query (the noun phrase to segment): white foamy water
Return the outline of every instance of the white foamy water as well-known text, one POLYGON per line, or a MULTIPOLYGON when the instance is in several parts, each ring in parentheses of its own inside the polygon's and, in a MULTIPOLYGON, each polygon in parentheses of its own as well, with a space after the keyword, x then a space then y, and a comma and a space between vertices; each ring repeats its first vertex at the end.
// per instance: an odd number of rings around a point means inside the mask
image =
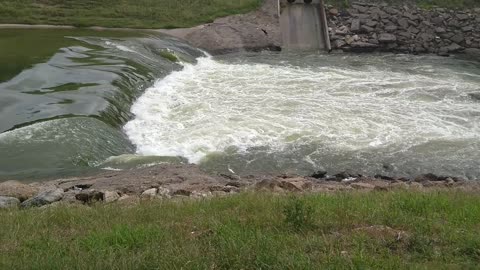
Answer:
POLYGON ((125 126, 126 133, 142 155, 179 156, 188 158, 190 162, 198 163, 209 154, 234 150, 235 155, 249 156, 242 166, 257 159, 248 155, 261 148, 264 153, 279 153, 285 164, 302 162, 310 164, 312 169, 323 168, 342 170, 360 170, 358 166, 371 166, 376 173, 386 160, 404 170, 408 161, 397 161, 411 156, 413 167, 419 161, 425 160, 425 170, 446 167, 441 162, 448 162, 452 157, 469 159, 468 164, 460 162, 457 167, 475 168, 475 161, 480 134, 480 104, 468 96, 479 91, 480 73, 468 69, 455 70, 438 58, 426 58, 417 60, 404 56, 379 56, 368 58, 349 56, 303 56, 296 58, 291 56, 273 55, 266 56, 258 55, 258 58, 222 59, 201 58, 196 65, 186 65, 182 71, 176 72, 157 82, 140 97, 131 109, 136 117, 125 126), (372 158, 378 158, 379 165, 372 165, 372 158), (449 156, 439 160, 438 155, 449 156))

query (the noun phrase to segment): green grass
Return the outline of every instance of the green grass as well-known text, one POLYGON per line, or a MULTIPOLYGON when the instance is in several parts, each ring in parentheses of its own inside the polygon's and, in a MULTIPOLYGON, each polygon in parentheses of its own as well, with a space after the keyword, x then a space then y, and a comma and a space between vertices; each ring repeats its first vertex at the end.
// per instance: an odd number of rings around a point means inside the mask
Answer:
POLYGON ((0 211, 0 269, 477 269, 480 262, 480 196, 472 194, 451 191, 426 193, 398 192, 317 194, 296 198, 258 193, 200 201, 183 201, 145 202, 137 206, 123 207, 116 205, 97 205, 91 208, 60 208, 0 211), (404 233, 400 234, 364 229, 376 225, 384 225, 404 233))
POLYGON ((248 12, 258 7, 262 0, 189 0, 185 1, 175 0, 0 0, 0 23, 45 24, 61 25, 90 26, 142 28, 169 28, 188 27, 212 21, 216 18, 233 14, 248 12))

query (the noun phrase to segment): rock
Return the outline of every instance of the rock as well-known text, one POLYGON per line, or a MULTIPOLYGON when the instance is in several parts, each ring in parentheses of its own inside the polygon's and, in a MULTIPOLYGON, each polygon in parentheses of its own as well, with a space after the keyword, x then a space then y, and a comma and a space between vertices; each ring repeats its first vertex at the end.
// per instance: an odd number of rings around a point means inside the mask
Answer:
POLYGON ((455 43, 452 43, 452 44, 446 47, 444 48, 446 48, 448 52, 458 52, 462 50, 464 48, 459 45, 455 43))
POLYGON ((399 26, 406 30, 407 28, 408 30, 409 25, 408 20, 404 18, 401 19, 397 21, 397 22, 399 26))
POLYGON ((354 42, 350 45, 351 47, 350 51, 357 52, 371 52, 377 49, 379 46, 376 44, 364 42, 354 42))
POLYGON ((421 183, 415 182, 411 182, 409 186, 411 188, 409 189, 419 190, 423 190, 424 188, 424 187, 421 183))
POLYGON ((338 9, 333 8, 329 10, 329 13, 334 16, 338 16, 339 13, 338 9))
POLYGON ((321 171, 318 171, 312 174, 311 177, 318 179, 321 179, 326 177, 327 173, 327 171, 319 170, 321 171))
POLYGON ((374 29, 365 25, 361 26, 361 32, 366 33, 370 33, 374 31, 374 29))
POLYGON ((378 39, 380 43, 392 43, 396 41, 397 39, 395 35, 387 33, 383 33, 381 34, 380 34, 378 39))
POLYGON ((360 20, 358 19, 353 19, 352 21, 350 30, 353 32, 359 32, 360 30, 360 20))
POLYGON ((350 184, 351 187, 355 189, 358 189, 371 190, 375 189, 375 185, 372 185, 372 184, 357 182, 359 183, 354 183, 350 184))
POLYGON ((458 44, 463 42, 465 39, 463 34, 461 33, 457 33, 459 34, 456 34, 450 38, 450 40, 458 44))
POLYGON ((463 32, 470 32, 474 30, 473 26, 469 25, 470 26, 466 26, 461 28, 463 32))
POLYGON ((75 195, 75 198, 80 201, 84 203, 91 203, 101 201, 103 200, 104 196, 103 192, 94 190, 95 189, 90 189, 92 190, 85 190, 75 195))
POLYGON ((192 193, 192 192, 187 190, 181 189, 175 191, 171 194, 174 196, 185 196, 187 197, 191 195, 192 193))
POLYGON ((255 189, 258 191, 266 191, 281 192, 285 191, 279 186, 281 185, 280 181, 273 179, 265 179, 261 181, 256 183, 255 185, 255 189))
POLYGON ((468 20, 470 18, 469 15, 460 13, 455 16, 461 21, 468 20))
POLYGON ((17 181, 5 181, 7 182, 0 183, 0 196, 11 197, 13 197, 19 199, 20 201, 24 201, 34 196, 38 193, 39 190, 29 185, 23 184, 17 181))
POLYGON ((392 7, 387 7, 383 10, 387 13, 391 15, 395 15, 401 12, 398 11, 398 10, 392 7))
POLYGON ((432 19, 431 18, 431 22, 438 26, 443 26, 444 24, 445 19, 442 17, 436 17, 432 19))
POLYGON ((62 199, 64 193, 63 189, 52 189, 54 190, 49 190, 42 192, 35 196, 23 202, 21 205, 22 208, 37 207, 53 203, 62 199))
POLYGON ((407 31, 411 33, 416 34, 420 32, 421 31, 417 28, 413 26, 412 26, 410 27, 409 27, 407 31))
POLYGON ((103 200, 105 203, 109 203, 117 201, 120 197, 121 196, 117 193, 119 192, 111 191, 105 191, 103 194, 103 200))
POLYGON ((335 40, 333 43, 333 47, 336 48, 340 48, 348 44, 345 41, 341 40, 335 40))
POLYGON ((379 22, 377 22, 373 20, 366 20, 368 21, 364 24, 369 27, 376 27, 378 23, 379 22))
POLYGON ((146 190, 143 192, 142 193, 140 197, 143 199, 152 199, 156 197, 157 195, 157 191, 159 191, 155 188, 151 188, 151 189, 146 190))
POLYGON ((162 198, 167 198, 167 199, 171 198, 170 191, 169 189, 163 187, 159 187, 158 189, 157 196, 161 197, 162 198))
POLYGON ((295 192, 299 192, 311 189, 313 186, 312 182, 305 180, 307 179, 301 178, 289 178, 291 179, 286 179, 282 181, 281 181, 279 186, 283 189, 287 191, 295 192))
POLYGON ((397 30, 399 28, 395 25, 390 25, 385 27, 385 31, 389 32, 393 32, 397 30))
POLYGON ((391 189, 400 189, 405 190, 409 188, 409 185, 407 183, 403 182, 394 182, 396 183, 392 183, 390 186, 391 189))
POLYGON ((435 28, 435 33, 440 34, 447 32, 446 31, 446 29, 442 27, 439 27, 435 28))
POLYGON ((0 209, 16 208, 17 207, 20 205, 20 200, 16 198, 12 197, 10 197, 0 196, 0 209))

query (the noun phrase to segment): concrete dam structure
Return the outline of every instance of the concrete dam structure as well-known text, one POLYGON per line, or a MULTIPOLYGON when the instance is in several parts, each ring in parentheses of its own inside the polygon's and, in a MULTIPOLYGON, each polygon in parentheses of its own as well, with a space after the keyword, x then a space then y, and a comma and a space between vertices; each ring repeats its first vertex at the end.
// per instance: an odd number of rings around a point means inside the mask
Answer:
POLYGON ((323 0, 279 0, 279 10, 280 24, 282 35, 282 49, 287 50, 322 50, 331 51, 331 46, 328 31, 328 27, 323 0))

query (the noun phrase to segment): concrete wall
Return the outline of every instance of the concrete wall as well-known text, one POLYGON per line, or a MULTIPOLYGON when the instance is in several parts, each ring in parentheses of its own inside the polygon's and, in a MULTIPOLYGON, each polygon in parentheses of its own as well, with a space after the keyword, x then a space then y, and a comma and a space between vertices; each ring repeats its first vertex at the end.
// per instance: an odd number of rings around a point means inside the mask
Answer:
POLYGON ((323 2, 323 0, 312 0, 312 3, 304 3, 304 0, 297 0, 290 4, 287 0, 279 0, 280 26, 282 34, 282 49, 287 50, 330 50, 330 42, 328 33, 328 29, 323 2))

